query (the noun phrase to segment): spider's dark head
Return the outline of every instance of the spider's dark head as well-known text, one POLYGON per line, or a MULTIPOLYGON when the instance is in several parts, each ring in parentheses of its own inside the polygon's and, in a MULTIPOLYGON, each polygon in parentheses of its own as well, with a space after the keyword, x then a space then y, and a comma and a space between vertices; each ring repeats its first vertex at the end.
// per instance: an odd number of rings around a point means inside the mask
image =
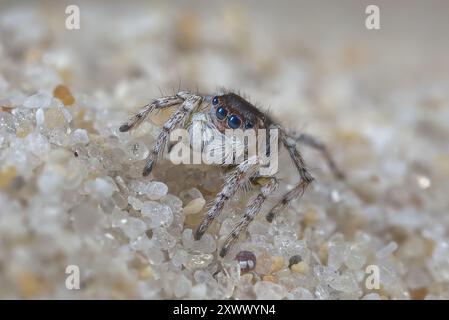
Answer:
POLYGON ((244 130, 253 129, 266 129, 269 121, 268 117, 253 105, 235 93, 228 93, 213 97, 211 101, 211 116, 215 125, 219 131, 223 132, 227 129, 240 129, 244 130))

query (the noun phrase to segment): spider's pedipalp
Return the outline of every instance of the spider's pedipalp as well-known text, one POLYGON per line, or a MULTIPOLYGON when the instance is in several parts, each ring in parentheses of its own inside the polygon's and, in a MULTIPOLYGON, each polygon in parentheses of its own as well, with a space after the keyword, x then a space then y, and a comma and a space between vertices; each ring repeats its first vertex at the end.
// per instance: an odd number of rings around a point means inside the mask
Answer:
POLYGON ((232 247, 237 240, 240 234, 247 230, 248 226, 253 220, 255 216, 259 213, 263 203, 265 202, 266 198, 276 190, 278 186, 278 182, 276 178, 271 178, 267 184, 261 187, 261 191, 255 198, 250 201, 245 210, 245 213, 241 221, 234 227, 232 231, 226 239, 220 251, 220 256, 224 257, 232 247))
POLYGON ((155 144, 147 159, 146 164, 143 171, 143 176, 148 176, 151 172, 154 166, 157 159, 163 152, 169 136, 171 132, 187 118, 190 113, 194 110, 200 105, 202 101, 202 97, 185 92, 181 92, 176 95, 181 99, 185 99, 179 109, 167 120, 163 126, 161 131, 158 136, 155 144))
POLYGON ((155 100, 151 103, 146 105, 137 113, 130 118, 127 122, 120 126, 119 131, 122 132, 126 132, 140 125, 152 111, 159 109, 164 109, 182 103, 185 99, 182 98, 182 96, 175 95, 173 96, 162 97, 155 100))
POLYGON ((283 144, 287 149, 292 160, 300 176, 300 182, 291 190, 286 193, 282 198, 269 212, 265 218, 271 223, 275 217, 293 200, 301 196, 304 192, 307 187, 314 179, 312 175, 309 172, 305 164, 305 162, 301 154, 296 147, 296 141, 285 133, 283 130, 280 130, 280 137, 283 144))
POLYGON ((226 180, 221 192, 217 195, 212 206, 209 209, 207 214, 199 226, 194 234, 195 240, 199 240, 207 230, 209 226, 212 222, 221 212, 225 204, 237 191, 251 176, 254 172, 253 169, 257 168, 258 164, 257 156, 254 156, 238 165, 229 178, 226 180))

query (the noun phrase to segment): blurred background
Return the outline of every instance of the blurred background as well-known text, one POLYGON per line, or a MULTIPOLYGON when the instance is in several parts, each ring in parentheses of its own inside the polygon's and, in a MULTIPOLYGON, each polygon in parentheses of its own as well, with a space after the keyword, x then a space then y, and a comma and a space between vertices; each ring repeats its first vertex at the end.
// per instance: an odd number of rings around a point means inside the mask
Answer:
MULTIPOLYGON (((11 152, 12 144, 6 134, 11 111, 26 104, 27 98, 37 93, 55 95, 55 87, 63 83, 85 117, 80 127, 103 138, 117 134, 118 125, 140 106, 155 98, 181 89, 212 93, 223 87, 240 92, 262 108, 268 110, 289 128, 309 133, 326 142, 337 161, 349 177, 344 186, 334 181, 320 155, 304 148, 307 161, 318 179, 316 192, 320 194, 335 190, 355 196, 358 200, 336 210, 339 194, 321 198, 312 195, 309 200, 327 208, 322 229, 339 232, 352 241, 355 233, 362 230, 385 244, 394 243, 386 249, 394 251, 394 287, 387 287, 376 297, 387 298, 449 298, 449 202, 447 195, 449 183, 449 67, 447 34, 449 29, 449 1, 364 0, 320 1, 4 1, 0 2, 0 104, 1 108, 0 191, 3 214, 0 226, 11 230, 12 221, 6 212, 18 210, 12 199, 23 205, 36 193, 19 191, 10 183, 20 175, 29 183, 35 182, 36 167, 11 152), (372 4, 380 7, 380 30, 368 30, 365 25, 367 6, 372 4), (66 29, 68 5, 77 5, 80 11, 80 30, 66 29), (13 174, 8 167, 12 162, 17 167, 13 174)), ((43 273, 38 277, 28 274, 16 284, 8 282, 6 297, 65 296, 65 291, 38 291, 39 283, 56 276, 43 273)), ((13 256, 15 235, 0 234, 4 249, 0 256, 0 266, 13 273, 13 265, 25 265, 28 259, 13 256)), ((363 294, 340 296, 329 291, 323 294, 310 283, 305 285, 315 298, 360 298, 363 294)), ((91 297, 110 297, 111 288, 105 285, 105 291, 90 292, 91 297)), ((173 297, 167 292, 150 291, 146 297, 173 297)), ((19 125, 22 139, 35 128, 19 125)), ((47 265, 41 253, 32 250, 35 260, 47 265)), ((176 188, 179 178, 176 174, 167 184, 176 188)), ((302 291, 292 298, 310 297, 302 291)), ((142 297, 134 292, 120 297, 142 297)), ((330 236, 317 231, 317 238, 330 236)), ((287 180, 291 172, 287 170, 283 175, 287 180)))
MULTIPOLYGON (((435 112, 447 90, 449 63, 447 57, 448 3, 444 1, 377 1, 380 11, 380 30, 368 30, 365 26, 365 9, 371 1, 330 1, 234 1, 130 1, 126 3, 111 1, 106 4, 100 1, 1 1, 2 74, 12 84, 24 86, 24 90, 33 91, 32 84, 24 85, 19 77, 25 74, 42 89, 52 89, 57 76, 73 89, 85 93, 101 94, 111 99, 108 108, 133 109, 156 96, 179 88, 211 92, 223 87, 240 91, 275 114, 283 115, 288 125, 319 132, 326 124, 355 128, 354 118, 364 122, 365 113, 380 115, 395 113, 402 122, 413 113, 419 113, 420 128, 445 126, 445 121, 435 112), (73 3, 80 8, 80 30, 67 30, 65 8, 73 3), (415 110, 410 106, 411 98, 423 105, 415 110)), ((367 119, 368 125, 373 124, 373 119, 367 119)))

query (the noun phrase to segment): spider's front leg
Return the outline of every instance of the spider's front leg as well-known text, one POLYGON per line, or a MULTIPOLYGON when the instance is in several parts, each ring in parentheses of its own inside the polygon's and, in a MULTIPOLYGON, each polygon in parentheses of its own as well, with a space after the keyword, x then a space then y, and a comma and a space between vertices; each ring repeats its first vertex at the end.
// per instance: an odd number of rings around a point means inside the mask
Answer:
POLYGON ((180 96, 185 99, 179 109, 167 120, 163 126, 161 131, 158 136, 155 144, 150 154, 146 160, 147 161, 143 171, 143 176, 148 176, 151 172, 157 159, 163 152, 169 136, 172 131, 185 120, 192 111, 196 109, 201 105, 203 98, 197 95, 186 93, 185 96, 180 96))
POLYGON ((246 231, 249 225, 260 211, 263 204, 268 196, 276 190, 278 186, 278 182, 276 178, 272 177, 273 178, 260 178, 265 182, 262 186, 258 195, 250 201, 245 210, 245 213, 242 219, 234 228, 230 234, 226 239, 220 252, 220 256, 224 257, 232 247, 238 239, 239 235, 246 231))
POLYGON ((164 108, 182 103, 178 110, 165 122, 153 148, 146 160, 146 164, 143 171, 143 176, 148 176, 151 172, 157 159, 163 152, 169 136, 171 132, 185 120, 191 112, 201 105, 203 98, 200 96, 192 94, 188 92, 179 92, 176 96, 161 98, 146 107, 140 112, 132 118, 131 118, 129 122, 120 127, 120 131, 124 132, 141 123, 146 116, 153 110, 157 108, 161 109, 164 108))
POLYGON ((226 181, 221 192, 217 195, 212 206, 208 211, 206 215, 194 234, 195 240, 199 240, 207 230, 209 226, 213 221, 220 214, 223 209, 225 204, 244 184, 249 182, 249 179, 253 176, 255 172, 258 167, 258 158, 254 156, 245 161, 238 165, 226 181))
POLYGON ((176 95, 172 96, 162 97, 155 100, 153 102, 146 105, 138 112, 130 118, 127 122, 120 126, 119 131, 122 132, 126 132, 140 125, 152 111, 164 109, 172 106, 180 104, 184 101, 183 96, 188 93, 181 92, 176 95))
POLYGON ((307 187, 313 182, 314 178, 310 173, 307 168, 304 160, 302 156, 296 147, 296 143, 294 139, 290 137, 282 130, 280 130, 281 141, 287 149, 292 160, 299 174, 300 178, 300 182, 291 190, 286 193, 282 198, 269 212, 265 218, 271 223, 275 217, 292 201, 302 195, 307 187))

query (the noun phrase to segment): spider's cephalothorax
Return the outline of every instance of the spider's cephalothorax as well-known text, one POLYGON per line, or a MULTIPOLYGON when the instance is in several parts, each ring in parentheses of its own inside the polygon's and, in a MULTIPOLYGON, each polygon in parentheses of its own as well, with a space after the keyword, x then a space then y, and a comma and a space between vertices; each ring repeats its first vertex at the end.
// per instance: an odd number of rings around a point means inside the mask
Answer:
MULTIPOLYGON (((281 200, 269 211, 266 217, 269 222, 293 200, 302 195, 307 186, 314 180, 308 170, 301 154, 297 149, 296 142, 301 142, 321 151, 335 175, 339 178, 343 178, 343 174, 338 169, 324 145, 309 135, 301 134, 289 134, 277 123, 260 110, 237 94, 229 92, 218 95, 201 95, 183 91, 174 95, 160 98, 145 106, 126 123, 120 127, 120 132, 126 132, 140 124, 152 111, 173 106, 180 106, 165 123, 148 158, 143 173, 144 177, 149 175, 153 169, 157 159, 163 152, 171 132, 181 126, 188 127, 196 115, 203 116, 203 121, 212 122, 207 124, 210 129, 221 135, 228 129, 256 130, 263 129, 278 129, 279 144, 286 148, 295 166, 300 178, 299 184, 282 196, 281 200)), ((207 230, 212 221, 221 213, 227 201, 236 194, 238 190, 249 183, 260 185, 260 192, 247 203, 244 216, 226 239, 220 251, 220 256, 224 257, 242 232, 246 231, 249 224, 260 210, 266 198, 276 190, 278 182, 274 176, 258 180, 257 169, 261 162, 256 160, 257 156, 252 156, 241 163, 227 166, 229 174, 222 189, 218 194, 203 220, 194 234, 195 239, 200 239, 207 230)))
POLYGON ((244 130, 248 129, 252 129, 256 130, 260 128, 268 128, 273 123, 269 117, 247 101, 238 95, 233 93, 228 93, 213 97, 211 103, 211 112, 214 123, 218 129, 222 132, 226 129, 240 129, 244 130))

